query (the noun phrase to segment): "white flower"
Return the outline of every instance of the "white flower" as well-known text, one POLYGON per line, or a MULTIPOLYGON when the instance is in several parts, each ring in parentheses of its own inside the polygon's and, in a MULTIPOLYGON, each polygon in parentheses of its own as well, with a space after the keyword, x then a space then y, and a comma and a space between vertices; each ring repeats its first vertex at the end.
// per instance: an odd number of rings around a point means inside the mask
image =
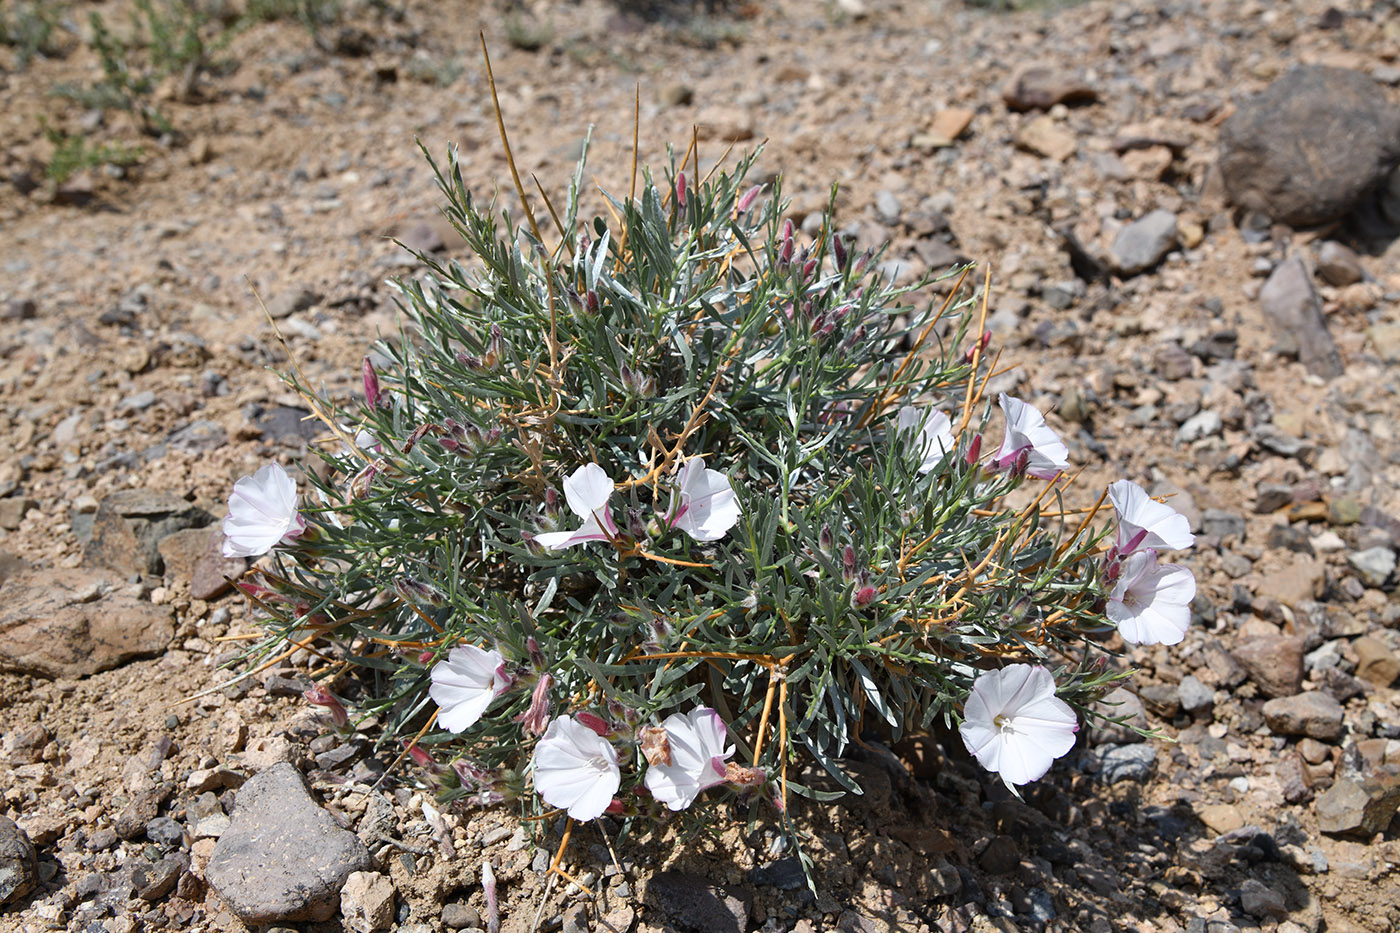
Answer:
POLYGON ((609 502, 615 486, 602 467, 590 463, 576 469, 563 483, 566 501, 571 511, 584 522, 578 529, 538 534, 534 540, 544 548, 559 549, 590 541, 613 540, 619 533, 610 512, 609 502))
POLYGON ((923 475, 932 470, 955 445, 949 417, 942 411, 934 410, 925 418, 916 407, 905 405, 897 412, 895 426, 897 435, 912 435, 914 431, 922 426, 915 441, 915 455, 919 461, 918 472, 923 475))
POLYGON ((1191 615, 1190 605, 1196 593, 1196 582, 1190 570, 1182 566, 1171 564, 1157 565, 1157 553, 1150 548, 1135 552, 1123 561, 1117 581, 1106 607, 1106 615, 1117 624, 1120 635, 1129 643, 1175 645, 1182 641, 1190 623, 1191 615))
POLYGON ((269 463, 250 477, 242 477, 235 484, 229 499, 229 513, 223 521, 222 528, 224 534, 223 555, 227 557, 249 557, 263 555, 280 543, 290 543, 306 531, 306 523, 297 510, 296 483, 279 464, 269 463))
POLYGON ((1005 469, 1011 466, 1023 451, 1027 454, 1027 475, 1044 479, 1053 479, 1059 472, 1068 469, 1068 449, 1061 439, 1046 423, 1040 412, 1025 402, 1002 393, 998 400, 1007 420, 1005 439, 993 462, 996 469, 1005 469))
POLYGON ((1016 786, 1036 780, 1045 774, 1055 759, 1067 753, 1074 745, 1078 719, 1071 707, 1056 696, 1053 676, 1045 667, 1019 663, 978 675, 965 705, 964 721, 959 730, 966 746, 984 768, 998 773, 1008 788, 1017 793, 1016 786))
POLYGON ((698 541, 707 542, 718 540, 737 522, 740 515, 740 507, 729 479, 721 472, 706 468, 703 457, 690 457, 681 465, 676 478, 678 493, 666 520, 671 527, 679 528, 698 541))
POLYGON ((620 771, 616 752, 611 743, 591 729, 566 714, 554 719, 536 746, 533 755, 534 787, 542 798, 552 806, 566 808, 570 818, 583 821, 596 818, 604 813, 620 785, 620 771))
POLYGON ((1118 554, 1123 557, 1142 548, 1180 550, 1191 547, 1194 542, 1187 518, 1165 504, 1155 501, 1137 484, 1125 479, 1109 485, 1108 495, 1119 516, 1117 540, 1118 554))
POLYGON ((645 773, 645 784, 655 798, 675 812, 687 808, 701 792, 726 781, 726 759, 734 753, 734 745, 725 746, 726 726, 715 711, 705 707, 699 707, 687 714, 673 714, 662 723, 670 753, 670 764, 652 764, 645 773))
POLYGON ((440 709, 438 722, 450 732, 460 733, 477 722, 495 698, 508 689, 512 681, 503 668, 504 660, 501 654, 494 650, 488 651, 474 645, 461 645, 452 649, 446 658, 433 666, 431 673, 430 696, 440 709))

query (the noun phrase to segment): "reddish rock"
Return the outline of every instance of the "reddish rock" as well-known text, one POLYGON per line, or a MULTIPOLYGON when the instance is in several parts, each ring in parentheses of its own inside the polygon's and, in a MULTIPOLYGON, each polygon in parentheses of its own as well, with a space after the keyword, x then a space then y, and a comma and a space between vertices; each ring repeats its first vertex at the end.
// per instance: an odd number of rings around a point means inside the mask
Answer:
POLYGON ((203 528, 183 529, 165 537, 159 543, 159 551, 168 579, 189 581, 191 596, 196 599, 208 600, 216 598, 229 590, 232 584, 247 568, 247 560, 243 558, 225 558, 222 553, 224 537, 220 526, 203 528))
POLYGON ((51 677, 81 677, 112 668, 134 658, 158 654, 168 646, 174 634, 172 609, 114 591, 114 574, 75 569, 25 571, 0 586, 0 669, 51 677))
POLYGON ((1265 635, 1243 640, 1230 652, 1259 688, 1261 693, 1268 697, 1285 697, 1297 694, 1301 688, 1304 672, 1303 665, 1304 643, 1302 639, 1290 636, 1269 636, 1265 635))

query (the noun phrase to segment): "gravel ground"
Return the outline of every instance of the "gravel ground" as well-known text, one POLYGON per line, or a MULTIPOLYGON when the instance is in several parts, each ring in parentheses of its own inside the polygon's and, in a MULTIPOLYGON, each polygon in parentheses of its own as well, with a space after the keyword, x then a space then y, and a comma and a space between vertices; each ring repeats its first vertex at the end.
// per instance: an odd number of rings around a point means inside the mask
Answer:
MULTIPOLYGON (((346 4, 346 18, 318 34, 272 22, 242 32, 191 85, 155 91, 174 134, 141 137, 128 113, 75 110, 50 94, 55 85, 95 81, 99 62, 78 38, 94 9, 117 24, 126 4, 72 3, 66 53, 27 63, 0 45, 0 427, 0 765, 0 926, 24 930, 238 929, 277 899, 269 887, 234 903, 217 895, 220 839, 254 824, 307 826, 333 877, 297 929, 433 931, 485 926, 484 861, 497 878, 503 930, 889 930, 1389 930, 1399 928, 1400 610, 1392 599, 1400 528, 1399 267, 1400 178, 1384 174, 1399 156, 1400 8, 1389 2, 1098 1, 1004 14, 954 1, 798 0, 643 16, 632 4, 346 4), (1168 495, 1197 531, 1195 623, 1182 646, 1126 651, 1141 673, 1119 699, 1170 740, 1097 729, 1018 802, 942 734, 865 748, 848 763, 868 792, 834 807, 797 808, 819 875, 814 898, 775 826, 734 821, 696 839, 665 826, 644 839, 578 830, 561 865, 588 890, 545 877, 562 826, 520 822, 507 809, 436 812, 421 772, 399 765, 372 732, 338 736, 299 695, 311 654, 230 686, 220 669, 254 628, 251 612, 224 591, 212 531, 233 480, 274 456, 297 464, 317 432, 274 373, 287 364, 255 295, 265 302, 308 378, 339 399, 353 396, 367 343, 397 326, 386 278, 413 268, 392 240, 458 255, 414 137, 438 155, 459 144, 467 184, 481 193, 508 186, 475 34, 489 42, 518 164, 561 189, 591 123, 597 185, 625 191, 638 87, 641 159, 658 163, 698 125, 705 163, 766 140, 761 171, 783 174, 794 220, 808 230, 838 181, 837 221, 868 245, 890 240, 889 274, 910 277, 966 258, 991 267, 994 342, 1018 368, 998 381, 1043 409, 1070 446, 1082 500, 1123 475, 1168 495), (45 181, 54 148, 39 119, 98 141, 140 143, 140 164, 45 181), (1269 172, 1294 157, 1282 189, 1269 172)), ((242 856, 268 864, 265 835, 242 856)))

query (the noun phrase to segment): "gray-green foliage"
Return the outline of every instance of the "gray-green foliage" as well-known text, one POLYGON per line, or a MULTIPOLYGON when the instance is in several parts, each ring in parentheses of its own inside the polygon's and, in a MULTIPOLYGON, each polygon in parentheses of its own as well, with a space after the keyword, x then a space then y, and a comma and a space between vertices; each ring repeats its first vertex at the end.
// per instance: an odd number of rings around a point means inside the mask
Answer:
POLYGON ((0 6, 0 45, 13 47, 17 66, 23 70, 35 57, 49 57, 59 54, 64 47, 61 26, 62 4, 35 0, 18 0, 13 5, 0 6))
MULTIPOLYGON (((1004 500, 1023 480, 1013 472, 989 472, 965 455, 986 424, 987 402, 975 399, 989 367, 966 353, 974 296, 955 290, 942 310, 909 306, 910 291, 880 276, 877 253, 853 253, 828 225, 806 246, 785 225, 777 186, 740 210, 752 157, 677 196, 675 160, 659 185, 647 174, 636 199, 610 198, 612 218, 579 219, 581 164, 555 227, 532 231, 495 202, 480 203, 465 188, 454 152, 438 176, 448 215, 474 258, 466 265, 423 257, 423 275, 397 283, 405 330, 379 346, 382 398, 350 411, 316 402, 338 438, 321 453, 329 468, 314 474, 313 534, 276 555, 258 590, 271 630, 267 651, 312 630, 331 637, 368 686, 355 705, 378 712, 390 736, 414 736, 433 708, 426 691, 430 668, 458 643, 497 648, 521 681, 463 736, 431 731, 420 740, 476 776, 449 795, 520 793, 532 740, 517 724, 538 674, 552 674, 552 712, 591 710, 626 740, 636 726, 703 703, 725 718, 740 763, 764 769, 771 793, 804 792, 785 764, 808 755, 853 788, 835 763, 863 725, 894 734, 954 723, 977 670, 1035 658, 1055 669, 1061 697, 1082 707, 1111 679, 1089 661, 1088 636, 1103 629, 1094 534, 1004 500), (681 458, 699 456, 729 477, 742 504, 742 519, 720 540, 705 545, 650 521, 670 502, 672 471, 681 458), (619 484, 611 503, 619 538, 547 552, 531 541, 541 529, 578 526, 553 493, 575 469, 596 462, 619 484), (913 436, 893 429, 895 411, 908 403, 943 408, 959 430, 957 448, 921 475, 913 436)), ((643 769, 636 749, 622 751, 625 793, 643 769)), ((1061 508, 1053 494, 1040 501, 1051 514, 1061 508)))

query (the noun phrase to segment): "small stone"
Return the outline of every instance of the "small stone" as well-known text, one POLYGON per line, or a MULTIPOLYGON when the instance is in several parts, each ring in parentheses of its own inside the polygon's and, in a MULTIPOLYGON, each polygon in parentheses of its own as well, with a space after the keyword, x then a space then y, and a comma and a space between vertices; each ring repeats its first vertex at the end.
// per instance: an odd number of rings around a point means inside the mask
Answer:
POLYGON ((1177 244, 1178 226, 1176 215, 1169 211, 1157 209, 1121 229, 1110 248, 1116 270, 1127 277, 1155 267, 1177 244))
POLYGON ((1394 571, 1397 563, 1396 552, 1388 547, 1376 546, 1348 555, 1348 562, 1358 573, 1367 585, 1378 588, 1384 585, 1394 571))
POLYGON ((674 83, 661 86, 657 93, 658 101, 665 107, 687 106, 694 101, 694 88, 684 84, 674 83))
POLYGON ((1183 710, 1194 715, 1210 709, 1214 704, 1214 690, 1202 682, 1192 674, 1183 677, 1177 688, 1177 692, 1180 705, 1183 710))
POLYGON ((1016 869, 1020 862, 1020 848, 1015 839, 1007 835, 998 835, 993 837, 979 858, 978 863, 982 869, 992 874, 1006 874, 1016 869))
POLYGON ((1266 697, 1289 697, 1300 692, 1303 677, 1303 655, 1304 643, 1300 637, 1265 635, 1240 640, 1231 653, 1266 697))
POLYGON ((1327 326, 1321 305, 1301 255, 1295 254, 1278 265, 1270 275, 1259 293, 1260 307, 1274 334, 1276 351, 1300 359, 1312 374, 1325 378, 1333 378, 1342 374, 1344 368, 1340 354, 1327 326))
POLYGON ((1372 343, 1378 356, 1387 363, 1395 363, 1400 362, 1400 324, 1381 322, 1372 325, 1366 328, 1366 332, 1372 343))
POLYGON ((799 860, 793 856, 774 861, 765 865, 757 866, 748 873, 749 883, 775 887, 781 890, 796 890, 805 886, 806 882, 805 874, 799 860))
POLYGON ((266 303, 267 312, 274 319, 281 320, 315 305, 320 299, 320 295, 312 289, 306 286, 298 286, 278 293, 266 303))
POLYGON ((1265 514, 1276 511, 1288 505, 1293 501, 1292 486, 1288 484, 1274 483, 1262 483, 1256 489, 1256 496, 1254 510, 1255 514, 1265 514))
POLYGON ((1047 65, 1029 65, 1018 70, 1003 89, 1001 98, 1012 111, 1046 110, 1059 103, 1070 105, 1092 103, 1098 99, 1098 92, 1077 75, 1047 65))
POLYGON ((1356 677, 1370 682, 1379 687, 1388 688, 1400 674, 1400 659, 1379 639, 1369 636, 1364 636, 1355 640, 1351 646, 1357 658, 1355 673, 1356 677))
POLYGON ((1345 245, 1329 240, 1322 243, 1318 249, 1317 262, 1317 274, 1330 285, 1341 287, 1362 281, 1365 276, 1365 272, 1356 253, 1345 245))
POLYGON ((975 115, 973 110, 962 108, 949 108, 935 112, 929 132, 934 136, 946 140, 950 143, 958 139, 967 129, 975 115))
POLYGON ((443 926, 449 929, 460 929, 478 927, 483 925, 478 911, 468 904, 460 902, 452 902, 443 907, 440 917, 443 926))
POLYGON ((183 827, 173 819, 167 816, 153 818, 146 826, 145 832, 148 839, 155 843, 171 847, 179 846, 183 838, 183 827))
POLYGON ((1119 687, 1106 694, 1095 706, 1095 711, 1106 717, 1125 720, 1127 726, 1096 719, 1092 719, 1091 734, 1095 743, 1103 745, 1116 745, 1140 741, 1142 737, 1130 727, 1147 728, 1147 721, 1143 702, 1134 692, 1119 687))
POLYGON ((876 193, 875 208, 877 219, 887 227, 893 227, 899 224, 902 210, 899 200, 893 192, 882 189, 876 193))
POLYGON ((1197 810, 1197 815, 1203 824, 1218 835, 1224 834, 1240 828, 1244 823, 1244 819, 1236 806, 1230 804, 1216 803, 1203 805, 1197 810))
POLYGON ((1160 181, 1171 167, 1174 157, 1171 149, 1165 146, 1156 145, 1130 150, 1122 154, 1121 160, 1133 177, 1151 181, 1160 181))
POLYGON ((445 240, 433 223, 427 219, 420 219, 407 223, 397 231, 395 238, 406 248, 412 252, 420 254, 428 254, 440 252, 446 248, 445 240))
POLYGON ((26 298, 22 299, 17 298, 9 300, 6 304, 4 312, 0 314, 0 320, 15 321, 33 320, 37 315, 37 306, 34 300, 26 298))
POLYGON ((1338 835, 1357 833, 1369 835, 1383 831, 1390 823, 1400 803, 1400 779, 1391 773, 1361 778, 1340 778, 1314 802, 1314 809, 1322 832, 1338 835))
POLYGON ((1313 600, 1319 594, 1326 570, 1322 561, 1312 557, 1296 556, 1292 562, 1274 571, 1261 575, 1256 591, 1268 594, 1282 604, 1295 609, 1299 604, 1313 600))
POLYGON ((175 887, 182 872, 189 867, 188 856, 183 853, 171 853, 155 863, 143 863, 138 860, 132 870, 132 884, 137 895, 148 902, 154 902, 164 897, 175 887))
POLYGON ((234 913, 247 923, 325 921, 335 914, 344 882, 352 873, 370 868, 369 852, 355 835, 343 829, 313 799, 302 775, 290 764, 283 761, 256 775, 239 789, 232 825, 221 835, 205 872, 205 878, 234 913))
POLYGON ((38 885, 38 866, 36 850, 24 830, 8 817, 0 816, 0 904, 10 903, 28 895, 38 885))
POLYGON ((1223 422, 1219 413, 1209 410, 1199 412, 1186 420, 1180 427, 1176 436, 1178 443, 1188 444, 1200 439, 1216 435, 1220 433, 1223 427, 1223 422))
POLYGON ((1115 746, 1107 746, 1101 749, 1099 758, 1101 779, 1106 783, 1111 784, 1126 780, 1145 781, 1150 776, 1157 753, 1156 748, 1150 743, 1115 746))
POLYGON ((1265 703, 1261 711, 1270 730, 1279 735, 1305 735, 1320 741, 1333 742, 1342 735, 1344 710, 1340 703, 1330 694, 1320 691, 1311 691, 1272 699, 1265 703))
POLYGON ((228 443, 228 432, 218 422, 208 419, 198 419, 175 430, 167 436, 166 441, 171 450, 193 454, 201 454, 216 451, 228 443))
POLYGON ((1033 154, 1063 162, 1077 151, 1078 145, 1075 136, 1058 125, 1053 118, 1047 115, 1040 115, 1026 122, 1015 134, 1014 141, 1017 147, 1033 154))
POLYGON ((127 806, 113 821, 113 828, 122 839, 131 840, 145 834, 147 824, 156 818, 161 803, 167 794, 164 788, 154 788, 136 792, 127 806))
POLYGON ((1285 801, 1292 803, 1299 803, 1311 797, 1314 782, 1310 771, 1300 754, 1293 752, 1283 754, 1275 769, 1275 775, 1280 785, 1285 801))
POLYGON ((590 928, 587 917, 587 906, 581 903, 576 903, 565 910, 560 933, 590 933, 590 928))
POLYGON ((209 513, 177 496, 143 489, 130 489, 114 492, 102 499, 93 521, 92 534, 83 549, 83 566, 95 569, 111 569, 125 576, 136 574, 157 574, 164 571, 159 552, 159 541, 178 530, 208 526, 213 518, 209 513))
POLYGON ((344 925, 357 933, 371 933, 388 928, 392 924, 394 917, 395 890, 392 881, 384 875, 367 871, 355 871, 347 877, 340 895, 341 914, 344 925))
POLYGON ((1289 912, 1282 894, 1261 882, 1252 878, 1244 881, 1241 887, 1240 896, 1241 908, 1247 913, 1257 918, 1278 920, 1287 917, 1289 912))

